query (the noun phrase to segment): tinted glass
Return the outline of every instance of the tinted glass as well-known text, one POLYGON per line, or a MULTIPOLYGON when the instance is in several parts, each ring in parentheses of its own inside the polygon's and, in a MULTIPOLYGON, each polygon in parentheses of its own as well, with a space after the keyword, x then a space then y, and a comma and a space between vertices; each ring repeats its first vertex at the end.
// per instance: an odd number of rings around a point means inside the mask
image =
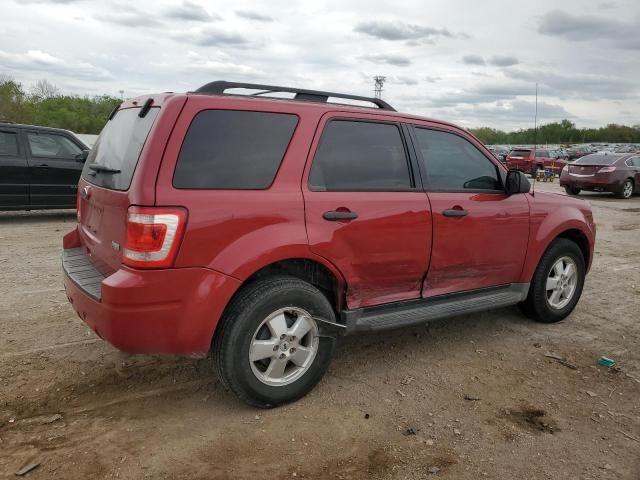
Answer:
POLYGON ((152 125, 159 112, 159 108, 151 108, 143 118, 138 117, 140 108, 120 109, 116 114, 106 125, 90 151, 83 170, 82 177, 87 181, 106 188, 117 190, 128 190, 142 149, 152 125), (118 173, 102 172, 95 172, 89 168, 92 164, 120 171, 118 173))
POLYGON ((173 183, 176 188, 228 189, 264 189, 269 187, 273 181, 297 124, 297 116, 289 114, 242 111, 208 110, 199 113, 193 120, 183 143, 174 175, 173 183))
POLYGON ((57 159, 75 159, 83 150, 66 137, 61 135, 30 132, 27 135, 32 157, 43 157, 57 159))
POLYGON ((625 155, 619 155, 611 154, 613 155, 595 154, 591 154, 582 157, 576 160, 573 164, 586 165, 608 165, 612 164, 624 156, 625 155))
POLYGON ((388 124, 339 120, 329 122, 324 129, 319 147, 315 156, 309 179, 310 186, 315 189, 344 191, 355 190, 405 190, 411 188, 411 182, 405 149, 399 129, 396 125, 388 124))
POLYGON ((12 132, 0 132, 0 155, 7 156, 18 156, 18 150, 17 135, 12 132))
POLYGON ((551 156, 549 151, 545 150, 537 150, 536 153, 536 157, 543 158, 550 158, 551 156))
POLYGON ((531 150, 524 150, 518 149, 520 150, 513 150, 510 152, 510 156, 517 156, 526 157, 530 155, 531 150))
POLYGON ((501 185, 496 166, 473 145, 465 139, 457 135, 440 131, 417 128, 416 133, 419 147, 421 151, 427 176, 429 189, 436 190, 462 190, 466 189, 491 190, 500 189, 501 185))

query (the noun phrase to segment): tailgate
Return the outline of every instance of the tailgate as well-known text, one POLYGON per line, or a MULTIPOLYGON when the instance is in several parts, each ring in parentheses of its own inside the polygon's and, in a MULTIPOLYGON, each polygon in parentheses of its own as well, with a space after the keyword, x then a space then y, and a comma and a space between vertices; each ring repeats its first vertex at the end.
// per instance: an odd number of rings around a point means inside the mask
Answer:
POLYGON ((89 257, 95 265, 100 265, 104 274, 110 274, 121 266, 122 250, 125 244, 127 211, 137 193, 129 191, 144 146, 160 110, 158 107, 146 108, 136 107, 119 109, 107 123, 90 152, 83 170, 78 189, 78 211, 79 231, 84 245, 88 251, 89 257))

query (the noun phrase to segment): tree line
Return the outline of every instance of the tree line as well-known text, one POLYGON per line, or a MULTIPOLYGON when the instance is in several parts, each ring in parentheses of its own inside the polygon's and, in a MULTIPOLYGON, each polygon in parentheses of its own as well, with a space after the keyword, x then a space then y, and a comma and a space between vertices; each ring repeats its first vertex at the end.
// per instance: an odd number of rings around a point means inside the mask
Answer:
POLYGON ((541 125, 536 129, 532 128, 517 131, 507 132, 488 127, 470 129, 480 140, 486 144, 524 145, 529 144, 569 144, 598 142, 613 143, 640 143, 640 125, 628 126, 615 124, 611 124, 598 128, 577 128, 573 122, 566 120, 541 125))
POLYGON ((83 97, 76 95, 62 95, 56 86, 45 80, 39 81, 28 93, 20 83, 8 77, 0 77, 0 122, 8 122, 30 124, 67 129, 77 133, 97 134, 103 128, 111 111, 123 101, 116 97, 106 95, 91 97, 83 97))
MULTIPOLYGON (((38 81, 28 93, 22 85, 9 77, 0 76, 0 122, 6 121, 62 128, 81 133, 98 134, 104 125, 110 112, 121 103, 121 99, 106 95, 91 97, 83 97, 76 95, 63 95, 56 86, 45 80, 38 81)), ((640 125, 629 126, 613 124, 598 128, 577 128, 573 122, 566 120, 541 125, 536 129, 532 128, 508 132, 488 127, 470 129, 480 140, 487 144, 565 144, 599 142, 624 143, 640 143, 640 125)))

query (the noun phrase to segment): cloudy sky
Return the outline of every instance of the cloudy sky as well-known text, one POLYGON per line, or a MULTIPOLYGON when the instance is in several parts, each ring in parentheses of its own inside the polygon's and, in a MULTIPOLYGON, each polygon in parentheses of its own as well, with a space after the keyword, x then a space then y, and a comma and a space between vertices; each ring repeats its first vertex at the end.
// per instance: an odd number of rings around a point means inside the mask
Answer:
POLYGON ((0 74, 9 75, 29 88, 38 79, 48 79, 64 92, 91 95, 106 93, 128 97, 159 91, 188 91, 214 79, 249 81, 372 95, 374 74, 388 76, 383 97, 399 110, 452 121, 467 127, 488 126, 506 129, 529 127, 533 122, 535 83, 539 83, 539 118, 542 123, 568 117, 580 126, 596 126, 611 123, 640 124, 640 0, 510 0, 404 0, 400 2, 381 2, 373 0, 234 1, 0 0, 0 74))

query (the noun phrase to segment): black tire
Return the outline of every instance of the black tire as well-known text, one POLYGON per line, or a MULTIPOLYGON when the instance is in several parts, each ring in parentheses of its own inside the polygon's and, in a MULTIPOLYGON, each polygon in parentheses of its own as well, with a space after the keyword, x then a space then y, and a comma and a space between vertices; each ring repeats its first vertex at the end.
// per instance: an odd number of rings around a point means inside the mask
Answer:
POLYGON ((566 193, 569 195, 578 195, 581 191, 581 189, 570 185, 566 185, 565 188, 566 193))
POLYGON ((561 321, 573 311, 582 293, 586 271, 585 261, 581 250, 576 243, 568 239, 560 238, 553 241, 542 257, 535 271, 526 300, 519 304, 521 311, 528 317, 538 322, 545 323, 553 323, 561 321), (548 275, 554 263, 564 255, 573 259, 577 267, 577 282, 576 289, 570 302, 563 309, 556 309, 551 307, 547 298, 547 292, 546 288, 548 275))
POLYGON ((329 366, 336 342, 335 338, 328 336, 320 336, 316 355, 312 363, 300 378, 287 385, 275 386, 265 384, 253 373, 249 359, 249 351, 254 334, 264 319, 277 310, 288 307, 299 307, 315 317, 335 322, 335 313, 328 299, 315 287, 297 278, 288 276, 278 276, 256 281, 243 288, 232 300, 224 315, 216 332, 213 344, 213 359, 223 383, 242 400, 250 405, 261 408, 269 408, 294 401, 306 395, 321 380, 329 366))
POLYGON ((634 188, 634 184, 633 180, 629 178, 630 179, 626 179, 621 188, 616 194, 617 197, 623 199, 628 199, 633 197, 634 188), (627 189, 629 184, 631 185, 630 190, 631 194, 625 194, 625 190, 627 189))

